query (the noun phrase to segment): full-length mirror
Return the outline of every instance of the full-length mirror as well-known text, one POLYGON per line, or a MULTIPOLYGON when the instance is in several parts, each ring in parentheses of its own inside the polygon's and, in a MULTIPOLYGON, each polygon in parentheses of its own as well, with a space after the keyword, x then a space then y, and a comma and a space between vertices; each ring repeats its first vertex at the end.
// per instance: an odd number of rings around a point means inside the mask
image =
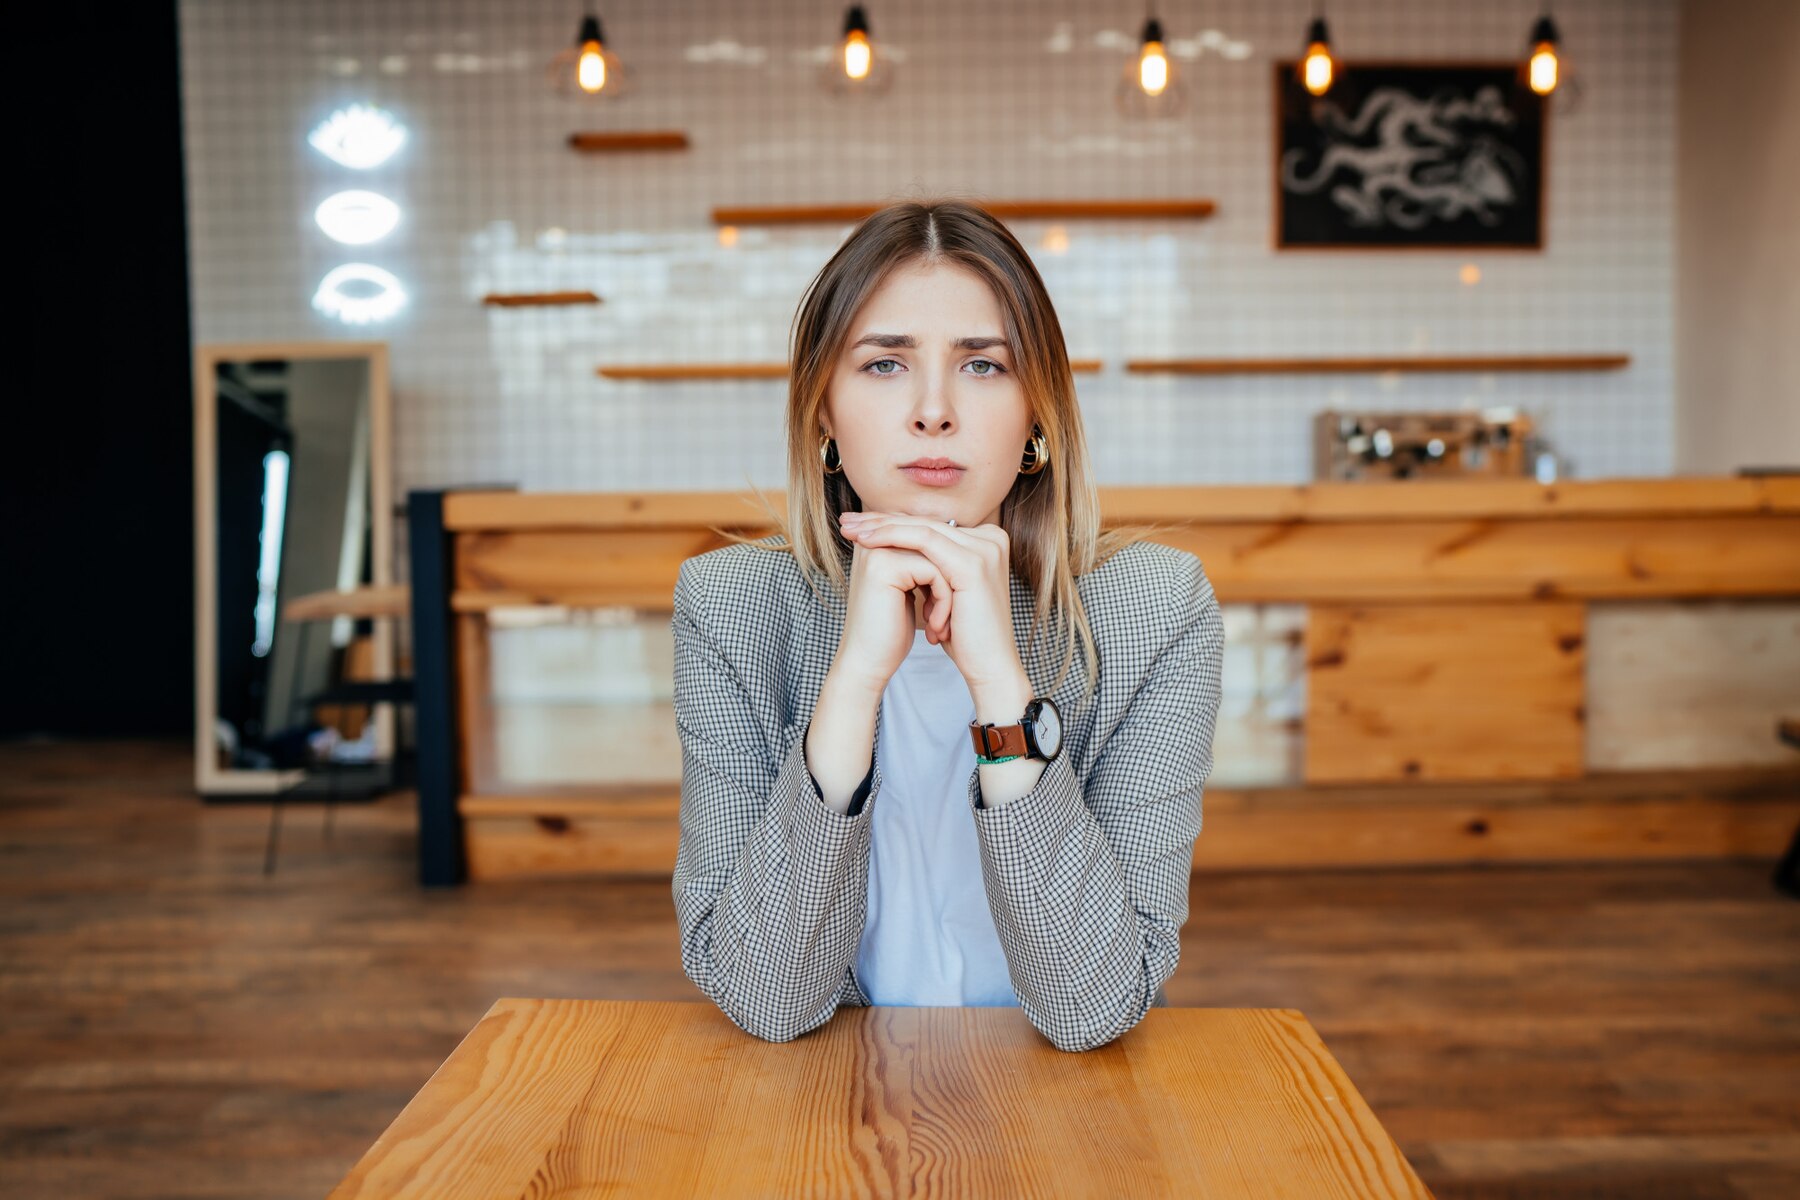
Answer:
POLYGON ((197 349, 195 378, 196 632, 196 786, 203 796, 266 795, 293 787, 320 763, 367 763, 391 758, 394 715, 389 707, 323 709, 312 701, 333 684, 348 678, 384 679, 393 675, 393 622, 289 607, 299 597, 391 587, 392 535, 387 351, 385 343, 210 344, 197 349))

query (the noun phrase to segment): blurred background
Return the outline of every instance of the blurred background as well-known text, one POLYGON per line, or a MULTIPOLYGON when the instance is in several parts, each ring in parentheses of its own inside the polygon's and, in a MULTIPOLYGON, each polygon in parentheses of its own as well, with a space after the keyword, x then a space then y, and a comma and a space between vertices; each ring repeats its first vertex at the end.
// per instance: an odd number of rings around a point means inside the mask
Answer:
POLYGON ((498 996, 700 999, 681 972, 669 889, 680 778, 667 606, 678 563, 758 524, 746 494, 785 488, 785 355, 800 292, 864 213, 892 200, 977 199, 1029 248, 1061 316, 1108 520, 1163 519, 1205 563, 1227 613, 1225 691, 1174 1005, 1301 1008, 1438 1196, 1788 1196, 1800 1191, 1800 945, 1792 846, 1800 816, 1800 154, 1800 5, 1787 0, 1304 0, 626 3, 189 0, 86 15, 30 14, 23 92, 28 313, 10 430, 0 820, 6 902, 3 1188, 11 1195, 308 1195, 330 1189, 498 996))

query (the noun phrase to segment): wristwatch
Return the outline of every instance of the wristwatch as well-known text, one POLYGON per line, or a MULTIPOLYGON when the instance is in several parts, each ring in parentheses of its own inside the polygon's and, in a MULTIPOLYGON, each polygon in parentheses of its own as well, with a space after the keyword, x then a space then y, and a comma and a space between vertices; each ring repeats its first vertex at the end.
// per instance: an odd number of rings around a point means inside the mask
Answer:
POLYGON ((972 720, 969 727, 978 763, 989 764, 1024 757, 1048 761, 1057 757, 1062 747, 1062 727, 1058 710, 1050 697, 1038 697, 1030 701, 1020 722, 1008 725, 984 724, 972 720))

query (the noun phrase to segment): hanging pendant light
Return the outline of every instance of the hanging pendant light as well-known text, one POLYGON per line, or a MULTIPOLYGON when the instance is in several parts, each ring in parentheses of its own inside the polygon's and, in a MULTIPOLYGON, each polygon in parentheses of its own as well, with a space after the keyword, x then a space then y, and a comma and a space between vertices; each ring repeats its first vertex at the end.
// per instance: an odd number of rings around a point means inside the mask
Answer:
POLYGON ((820 83, 827 93, 841 97, 882 95, 891 87, 892 76, 891 56, 883 49, 879 50, 872 39, 869 19, 863 5, 854 3, 846 11, 842 34, 822 69, 820 83))
POLYGON ((862 81, 867 79, 873 67, 873 48, 869 38, 867 17, 860 5, 853 5, 847 14, 845 32, 841 47, 841 59, 845 76, 854 81, 862 81))
POLYGON ((1116 90, 1116 97, 1122 111, 1130 116, 1163 117, 1175 115, 1185 109, 1186 87, 1166 49, 1162 25, 1152 9, 1148 7, 1137 53, 1128 64, 1116 90))
POLYGON ((1536 94, 1548 96, 1557 88, 1561 72, 1558 51, 1559 34, 1547 8, 1534 23, 1528 38, 1531 48, 1526 69, 1527 83, 1536 94))
POLYGON ((606 47, 599 16, 589 7, 585 11, 573 44, 552 59, 547 71, 552 88, 557 94, 579 98, 614 98, 632 90, 630 74, 619 59, 606 47))
POLYGON ((1138 85, 1145 94, 1153 97, 1160 96, 1171 82, 1171 69, 1163 42, 1163 32, 1159 21, 1152 16, 1147 22, 1143 34, 1137 65, 1138 85))
POLYGON ((1545 109, 1566 118, 1579 109, 1583 90, 1580 71, 1572 68, 1562 52, 1560 33, 1550 13, 1550 5, 1546 3, 1541 14, 1533 24, 1528 36, 1528 55, 1520 65, 1520 84, 1546 99, 1545 109))
POLYGON ((1312 96, 1322 96, 1328 91, 1336 74, 1336 62, 1331 52, 1328 32, 1321 1, 1309 26, 1306 37, 1307 46, 1299 68, 1300 82, 1312 96))

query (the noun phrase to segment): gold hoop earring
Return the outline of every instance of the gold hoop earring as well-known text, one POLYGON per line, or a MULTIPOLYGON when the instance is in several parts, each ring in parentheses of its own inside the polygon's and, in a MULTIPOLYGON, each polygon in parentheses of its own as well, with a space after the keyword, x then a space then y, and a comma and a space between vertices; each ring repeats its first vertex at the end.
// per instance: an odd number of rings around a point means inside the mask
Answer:
POLYGON ((1019 473, 1023 475, 1034 475, 1042 471, 1048 464, 1047 444, 1041 432, 1035 432, 1027 445, 1027 450, 1031 452, 1030 458, 1022 460, 1019 473))
POLYGON ((841 456, 835 465, 833 465, 831 454, 835 449, 835 441, 827 434, 821 437, 819 449, 824 472, 828 475, 842 473, 841 456))

